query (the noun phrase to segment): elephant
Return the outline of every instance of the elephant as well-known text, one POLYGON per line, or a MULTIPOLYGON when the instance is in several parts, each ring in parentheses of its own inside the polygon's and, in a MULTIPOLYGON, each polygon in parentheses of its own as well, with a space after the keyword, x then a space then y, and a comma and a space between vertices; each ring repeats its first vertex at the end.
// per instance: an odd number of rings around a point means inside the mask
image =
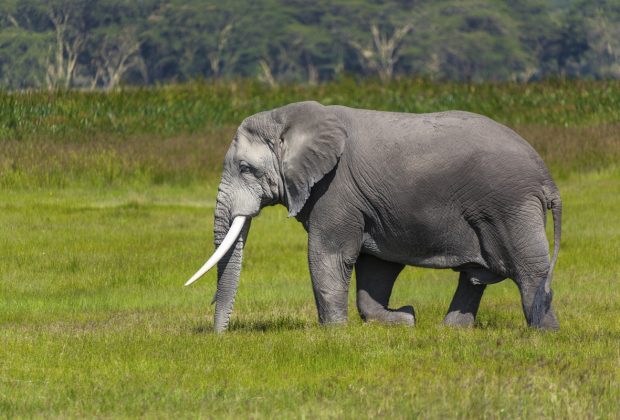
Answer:
POLYGON ((363 321, 415 325, 415 313, 411 306, 391 310, 388 305, 394 282, 405 265, 458 271, 458 285, 443 323, 452 326, 473 326, 485 286, 511 278, 518 287, 527 324, 531 327, 554 330, 560 328, 552 306, 551 281, 560 246, 562 204, 559 191, 539 154, 513 130, 485 116, 462 111, 417 114, 375 111, 304 101, 248 116, 240 125, 225 158, 214 214, 215 253, 185 285, 191 284, 217 264, 218 268, 214 328, 218 333, 227 330, 239 281, 243 252, 252 219, 266 206, 284 204, 290 216, 301 222, 308 235, 308 261, 319 322, 324 325, 347 322, 349 281, 355 266, 358 310, 363 321), (547 210, 551 210, 554 230, 552 257, 545 232, 547 210))

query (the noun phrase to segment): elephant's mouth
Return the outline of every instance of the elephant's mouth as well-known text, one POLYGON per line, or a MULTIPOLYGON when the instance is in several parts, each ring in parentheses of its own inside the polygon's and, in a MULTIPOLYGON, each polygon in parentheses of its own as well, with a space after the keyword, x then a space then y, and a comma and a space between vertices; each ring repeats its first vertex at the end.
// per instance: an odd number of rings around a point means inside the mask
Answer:
POLYGON ((225 237, 219 246, 213 254, 207 261, 184 285, 188 286, 196 281, 209 271, 212 267, 216 265, 219 261, 235 243, 245 224, 249 217, 247 216, 236 216, 233 221, 225 237))

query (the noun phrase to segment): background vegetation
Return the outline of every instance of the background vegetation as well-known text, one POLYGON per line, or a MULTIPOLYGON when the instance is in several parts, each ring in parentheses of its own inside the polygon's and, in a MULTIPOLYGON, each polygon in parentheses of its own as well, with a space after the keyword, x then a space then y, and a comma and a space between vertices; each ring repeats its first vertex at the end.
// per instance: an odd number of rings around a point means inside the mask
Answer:
POLYGON ((204 82, 101 93, 73 92, 0 93, 0 417, 270 417, 513 418, 616 418, 620 399, 620 267, 620 163, 620 84, 616 82, 579 82, 443 84, 414 80, 360 83, 352 78, 313 87, 292 85, 271 88, 257 81, 204 82), (423 112, 458 108, 484 113, 514 128, 533 144, 550 166, 565 201, 562 249, 554 280, 554 302, 563 330, 554 334, 526 329, 516 287, 510 281, 491 286, 485 295, 475 329, 456 330, 439 326, 457 283, 452 271, 406 268, 396 285, 391 306, 415 305, 419 324, 413 329, 361 324, 350 292, 350 325, 340 328, 319 328, 306 263, 306 233, 281 207, 265 209, 253 223, 230 332, 219 337, 211 333, 213 308, 209 303, 215 288, 215 272, 190 289, 181 286, 212 251, 213 206, 223 155, 238 123, 250 113, 302 99, 380 109, 423 112))
POLYGON ((557 177, 565 177, 576 171, 583 172, 616 166, 620 159, 620 143, 617 135, 620 125, 620 82, 566 82, 483 84, 435 83, 417 80, 404 80, 387 83, 360 83, 351 78, 316 86, 293 85, 271 88, 257 81, 199 82, 149 89, 139 88, 107 93, 91 93, 64 91, 52 92, 0 93, 0 185, 7 187, 64 187, 74 185, 106 186, 129 183, 186 185, 219 176, 221 160, 238 124, 245 116, 291 102, 313 98, 325 104, 336 103, 355 107, 413 112, 429 112, 450 109, 458 109, 481 113, 509 125, 525 136, 540 152, 557 177))
POLYGON ((286 82, 316 83, 339 78, 346 74, 378 77, 385 81, 404 75, 454 81, 527 81, 555 77, 605 79, 620 78, 620 3, 616 0, 466 0, 421 1, 417 0, 337 0, 333 1, 271 0, 140 0, 0 0, 0 84, 7 89, 77 87, 84 89, 110 89, 122 84, 142 85, 191 80, 198 78, 258 78, 270 85, 286 82))

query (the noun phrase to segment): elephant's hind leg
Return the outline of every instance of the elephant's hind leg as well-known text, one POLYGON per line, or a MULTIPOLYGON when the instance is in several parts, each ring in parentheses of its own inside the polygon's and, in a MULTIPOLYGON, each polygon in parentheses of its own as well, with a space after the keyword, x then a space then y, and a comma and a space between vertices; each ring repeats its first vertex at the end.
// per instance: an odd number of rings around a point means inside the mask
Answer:
POLYGON ((552 298, 551 285, 546 283, 550 268, 549 253, 549 245, 545 234, 544 219, 540 218, 531 218, 528 225, 524 220, 520 223, 508 226, 514 237, 519 237, 520 241, 512 247, 510 254, 513 258, 510 262, 512 274, 511 276, 517 285, 521 296, 523 310, 528 326, 537 328, 553 330, 559 329, 559 325, 551 304, 552 298))
POLYGON ((396 324, 415 325, 415 319, 414 311, 412 306, 405 306, 395 310, 389 309, 388 305, 395 280, 404 267, 402 264, 388 262, 367 254, 360 254, 356 263, 357 305, 360 316, 365 322, 374 321, 389 324, 396 324))
POLYGON ((472 326, 475 320, 482 296, 487 284, 495 283, 504 279, 494 274, 487 270, 483 269, 476 269, 469 271, 464 271, 460 273, 457 289, 450 305, 448 312, 443 321, 445 325, 454 326, 472 326))
POLYGON ((521 274, 514 279, 519 289, 521 296, 523 309, 528 326, 548 330, 559 330, 559 323, 551 305, 552 297, 552 293, 551 289, 547 290, 545 285, 546 273, 542 274, 521 274))

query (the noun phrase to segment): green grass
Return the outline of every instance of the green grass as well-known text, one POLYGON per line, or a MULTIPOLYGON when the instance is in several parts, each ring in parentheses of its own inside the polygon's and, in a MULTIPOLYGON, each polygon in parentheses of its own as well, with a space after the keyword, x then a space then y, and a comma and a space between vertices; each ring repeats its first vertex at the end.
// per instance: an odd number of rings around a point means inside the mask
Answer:
POLYGON ((211 334, 213 307, 208 304, 215 289, 215 273, 210 273, 193 288, 181 286, 211 251, 213 186, 132 188, 5 191, 0 194, 1 246, 0 287, 0 414, 7 416, 119 416, 292 417, 413 417, 616 417, 620 398, 620 292, 618 288, 620 236, 620 176, 603 174, 573 177, 560 184, 565 206, 563 247, 554 282, 556 310, 563 328, 559 333, 543 333, 525 328, 516 287, 508 282, 490 287, 483 301, 476 329, 457 330, 439 326, 456 284, 456 274, 446 271, 407 268, 396 285, 392 305, 414 303, 420 320, 414 329, 362 324, 354 308, 352 292, 349 326, 325 329, 318 326, 306 264, 305 232, 297 222, 286 218, 283 208, 269 208, 253 223, 231 330, 222 336, 211 334))
POLYGON ((618 418, 620 396, 620 138, 620 85, 616 82, 550 82, 531 85, 505 84, 470 85, 404 81, 383 85, 346 80, 317 87, 283 87, 273 90, 252 82, 201 83, 106 94, 88 94, 80 92, 0 94, 0 417, 258 417, 535 418, 618 418), (189 289, 181 286, 211 253, 213 205, 222 158, 238 121, 252 112, 308 97, 362 107, 408 111, 427 111, 456 108, 480 111, 512 126, 536 147, 558 181, 564 203, 562 250, 554 279, 554 302, 562 329, 556 334, 526 329, 516 286, 508 281, 487 288, 475 329, 449 329, 440 325, 456 285, 456 274, 450 271, 406 268, 396 285, 390 306, 414 304, 419 321, 415 328, 363 325, 355 309, 352 279, 348 326, 323 328, 318 325, 306 261, 306 234, 297 222, 287 218, 284 208, 268 208, 253 222, 230 331, 223 335, 212 334, 214 271, 189 289))

